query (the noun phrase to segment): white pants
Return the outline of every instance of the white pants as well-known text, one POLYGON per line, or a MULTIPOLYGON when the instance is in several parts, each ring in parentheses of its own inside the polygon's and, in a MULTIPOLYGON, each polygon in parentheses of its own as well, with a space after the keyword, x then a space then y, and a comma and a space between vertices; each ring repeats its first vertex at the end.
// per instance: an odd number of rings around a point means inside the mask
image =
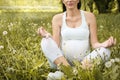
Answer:
MULTIPOLYGON (((48 60, 51 68, 56 68, 56 64, 55 66, 54 61, 59 57, 64 56, 62 52, 55 42, 52 38, 43 38, 41 41, 41 47, 44 54, 48 60)), ((110 50, 106 48, 100 47, 102 48, 98 48, 94 50, 86 56, 85 57, 84 59, 88 58, 86 59, 89 60, 95 59, 99 57, 101 57, 102 60, 108 60, 110 57, 110 50)))

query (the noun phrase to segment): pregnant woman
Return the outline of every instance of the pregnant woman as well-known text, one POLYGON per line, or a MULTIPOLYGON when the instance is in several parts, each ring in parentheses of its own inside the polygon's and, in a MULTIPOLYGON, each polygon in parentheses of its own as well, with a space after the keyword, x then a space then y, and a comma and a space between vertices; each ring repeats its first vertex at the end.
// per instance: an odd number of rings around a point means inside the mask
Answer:
POLYGON ((41 43, 41 47, 43 51, 43 52, 48 60, 50 64, 51 68, 55 68, 57 65, 62 63, 62 64, 66 66, 68 65, 72 65, 72 61, 77 60, 81 62, 83 62, 86 60, 91 61, 89 60, 94 59, 98 57, 99 56, 103 59, 107 60, 110 56, 110 50, 107 48, 113 45, 115 45, 116 41, 113 37, 108 38, 106 41, 102 42, 103 43, 98 42, 97 35, 97 31, 96 20, 94 14, 90 12, 88 12, 81 10, 78 9, 79 0, 62 0, 62 1, 66 8, 66 11, 62 13, 57 14, 53 17, 52 22, 52 32, 53 32, 52 36, 42 27, 41 26, 38 30, 38 34, 42 36, 43 36, 41 43), (90 50, 90 44, 94 50, 91 53, 90 50))

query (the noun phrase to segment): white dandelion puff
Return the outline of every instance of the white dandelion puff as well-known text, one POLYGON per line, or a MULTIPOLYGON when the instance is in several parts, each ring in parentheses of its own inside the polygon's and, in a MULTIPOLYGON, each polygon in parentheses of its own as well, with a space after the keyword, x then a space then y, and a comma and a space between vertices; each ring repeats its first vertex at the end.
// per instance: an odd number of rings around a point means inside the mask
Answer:
POLYGON ((105 67, 110 68, 112 65, 111 61, 109 61, 105 63, 105 67))
POLYGON ((0 50, 4 48, 4 46, 0 45, 0 50))
POLYGON ((110 59, 110 60, 113 64, 115 61, 115 59, 110 59))
POLYGON ((7 31, 3 31, 3 35, 7 35, 9 33, 7 31))
POLYGON ((55 73, 50 72, 48 75, 48 76, 47 80, 61 80, 64 75, 64 73, 60 71, 56 71, 55 73))

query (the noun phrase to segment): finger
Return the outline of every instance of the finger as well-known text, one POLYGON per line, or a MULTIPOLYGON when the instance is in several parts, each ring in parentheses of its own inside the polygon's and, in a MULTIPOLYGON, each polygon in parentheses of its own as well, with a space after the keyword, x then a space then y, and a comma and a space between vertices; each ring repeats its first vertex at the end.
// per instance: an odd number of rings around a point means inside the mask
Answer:
POLYGON ((46 34, 46 38, 48 38, 52 36, 50 35, 52 34, 48 33, 46 34))
POLYGON ((116 39, 115 37, 113 44, 114 45, 116 45, 116 39))
POLYGON ((115 40, 114 39, 113 36, 110 37, 111 41, 115 40))
POLYGON ((40 28, 38 28, 37 33, 38 34, 39 34, 40 28))
POLYGON ((111 36, 112 44, 113 45, 117 44, 116 43, 116 37, 115 39, 112 37, 111 36))
POLYGON ((43 36, 43 31, 41 26, 40 29, 39 27, 37 32, 38 34, 39 35, 43 36))
POLYGON ((114 41, 113 37, 111 38, 111 42, 110 46, 112 46, 114 41))
POLYGON ((111 39, 109 39, 108 42, 108 47, 112 46, 111 45, 111 39))
POLYGON ((114 45, 113 44, 113 40, 114 42, 113 37, 111 37, 110 40, 110 46, 114 45))

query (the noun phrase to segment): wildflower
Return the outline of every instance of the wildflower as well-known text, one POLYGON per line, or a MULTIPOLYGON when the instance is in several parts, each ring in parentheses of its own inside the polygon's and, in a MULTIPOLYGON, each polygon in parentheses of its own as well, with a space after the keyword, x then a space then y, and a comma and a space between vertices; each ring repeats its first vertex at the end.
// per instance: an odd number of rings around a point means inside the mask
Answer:
POLYGON ((115 61, 115 59, 110 59, 111 63, 114 63, 115 61))
POLYGON ((120 59, 119 58, 115 58, 115 62, 120 62, 120 59))
POLYGON ((64 75, 64 73, 60 71, 56 71, 55 73, 50 72, 48 75, 48 76, 47 80, 61 80, 64 75))
POLYGON ((111 61, 109 61, 105 63, 105 67, 110 68, 112 64, 111 61))
POLYGON ((0 48, 0 50, 4 48, 5 47, 1 45, 0 48))
POLYGON ((9 33, 7 31, 3 31, 3 35, 7 35, 9 33))
POLYGON ((16 52, 15 48, 13 51, 13 54, 17 53, 16 52))
POLYGON ((13 23, 11 21, 10 26, 13 26, 13 23))
POLYGON ((73 68, 73 72, 76 76, 78 73, 78 72, 76 68, 73 68))

